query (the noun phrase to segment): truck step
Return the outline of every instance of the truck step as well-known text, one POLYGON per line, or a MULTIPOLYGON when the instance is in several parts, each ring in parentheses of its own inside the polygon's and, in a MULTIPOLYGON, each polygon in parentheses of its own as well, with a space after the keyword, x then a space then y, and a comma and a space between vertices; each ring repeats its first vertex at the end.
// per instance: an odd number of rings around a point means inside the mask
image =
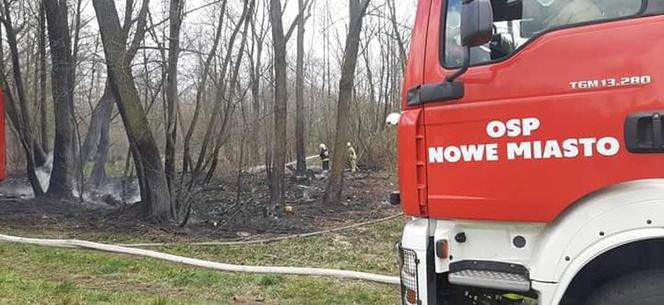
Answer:
POLYGON ((448 279, 451 284, 465 286, 484 288, 520 292, 528 292, 531 288, 531 282, 527 275, 496 271, 467 269, 449 273, 448 279))

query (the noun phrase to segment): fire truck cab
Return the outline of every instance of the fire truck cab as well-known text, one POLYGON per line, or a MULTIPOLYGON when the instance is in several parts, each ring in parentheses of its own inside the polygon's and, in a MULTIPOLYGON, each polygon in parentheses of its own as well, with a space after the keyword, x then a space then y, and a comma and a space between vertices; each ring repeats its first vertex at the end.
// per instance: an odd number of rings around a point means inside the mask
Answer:
POLYGON ((394 199, 412 219, 405 227, 399 249, 403 304, 461 305, 466 304, 558 304, 573 305, 664 304, 664 15, 664 0, 419 0, 403 87, 402 110, 398 127, 400 193, 394 199))

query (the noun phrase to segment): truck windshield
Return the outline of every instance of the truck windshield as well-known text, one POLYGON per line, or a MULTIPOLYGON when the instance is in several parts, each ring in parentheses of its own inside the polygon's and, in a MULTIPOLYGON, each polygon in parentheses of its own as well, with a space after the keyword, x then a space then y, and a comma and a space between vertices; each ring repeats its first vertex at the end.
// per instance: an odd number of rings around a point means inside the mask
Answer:
MULTIPOLYGON (((494 19, 494 35, 491 43, 471 50, 471 64, 475 65, 502 59, 508 57, 529 40, 538 34, 552 29, 633 16, 642 11, 645 0, 492 0, 494 19)), ((461 44, 460 33, 462 0, 448 0, 445 22, 443 63, 446 68, 458 68, 463 62, 463 48, 461 44)))

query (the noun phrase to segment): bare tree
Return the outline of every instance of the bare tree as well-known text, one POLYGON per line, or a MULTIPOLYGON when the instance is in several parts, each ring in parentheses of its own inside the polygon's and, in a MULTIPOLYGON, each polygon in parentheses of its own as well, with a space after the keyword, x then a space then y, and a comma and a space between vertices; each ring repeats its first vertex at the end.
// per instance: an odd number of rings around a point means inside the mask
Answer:
POLYGON ((271 187, 270 199, 272 212, 279 214, 281 213, 280 209, 284 206, 285 194, 284 179, 285 173, 287 133, 286 129, 287 119, 287 99, 288 99, 287 86, 286 39, 284 33, 282 17, 282 8, 280 0, 270 0, 270 18, 272 26, 274 65, 275 88, 274 113, 274 138, 272 150, 271 179, 270 187, 271 187))
POLYGON ((203 101, 206 97, 206 93, 208 80, 213 61, 217 51, 222 33, 227 1, 223 0, 221 6, 213 44, 202 65, 202 70, 196 94, 195 107, 193 117, 185 135, 184 142, 183 165, 183 174, 194 168, 192 161, 190 150, 191 150, 191 141, 199 119, 203 101))
POLYGON ((221 67, 217 81, 215 93, 215 102, 212 111, 211 117, 205 129, 205 133, 196 164, 192 172, 191 187, 201 172, 216 160, 218 151, 218 141, 222 140, 214 130, 224 131, 228 121, 232 104, 230 100, 226 98, 226 91, 229 86, 226 76, 230 65, 233 59, 233 49, 236 39, 248 17, 250 2, 244 2, 242 14, 239 20, 234 27, 227 46, 225 54, 222 61, 221 67))
MULTIPOLYGON (((261 106, 261 80, 263 72, 263 64, 262 60, 265 40, 270 30, 269 24, 266 20, 266 13, 262 11, 260 23, 257 22, 256 18, 251 18, 251 31, 253 39, 251 40, 252 44, 249 58, 251 71, 249 76, 251 85, 252 104, 253 126, 261 126, 262 117, 261 106)), ((251 145, 251 160, 258 161, 259 153, 259 138, 260 128, 252 128, 251 133, 252 140, 251 145)), ((266 167, 269 166, 268 162, 265 163, 266 167)), ((266 149, 266 154, 271 150, 266 149)), ((270 158, 265 158, 266 161, 270 158)))
MULTIPOLYGON (((111 124, 114 106, 116 102, 112 87, 110 76, 107 76, 102 95, 99 99, 92 113, 86 136, 81 148, 81 158, 83 162, 93 159, 94 163, 89 180, 90 184, 97 187, 105 183, 107 178, 106 169, 110 146, 109 133, 111 129, 111 124)), ((122 34, 123 44, 127 43, 128 37, 133 21, 132 17, 134 2, 131 0, 126 2, 125 7, 125 14, 122 27, 122 34)), ((92 77, 89 90, 91 95, 96 68, 93 65, 92 77)), ((131 156, 129 155, 126 160, 126 168, 125 172, 128 172, 131 156)), ((133 61, 136 52, 129 52, 132 57, 125 59, 129 62, 133 61)), ((98 41, 95 45, 94 55, 98 53, 98 41)), ((143 8, 139 14, 139 18, 145 14, 143 8)), ((144 39, 139 36, 135 36, 133 40, 144 39)), ((136 42, 131 42, 133 46, 137 47, 136 42)))
MULTIPOLYGON (((310 14, 308 14, 297 19, 297 37, 296 82, 296 123, 295 127, 296 149, 296 176, 303 176, 306 172, 306 152, 305 129, 304 91, 304 45, 305 25, 310 14)), ((298 0, 299 11, 302 13, 307 9, 306 5, 309 5, 309 1, 298 0)))
POLYGON ((166 92, 167 108, 165 160, 165 173, 169 188, 172 193, 174 192, 173 186, 175 177, 175 166, 176 162, 175 158, 177 134, 177 125, 178 81, 177 75, 178 71, 178 62, 180 50, 180 31, 182 23, 184 0, 171 0, 169 12, 170 27, 169 36, 169 45, 166 92))
POLYGON ((146 28, 146 18, 149 2, 148 0, 144 0, 138 19, 135 37, 129 49, 125 47, 126 35, 121 26, 115 5, 115 1, 93 0, 102 39, 106 61, 111 79, 112 88, 125 128, 130 144, 139 182, 145 215, 153 218, 161 222, 171 222, 174 218, 173 207, 158 147, 148 121, 135 84, 130 62, 144 37, 146 28))
POLYGON ((326 191, 324 200, 326 204, 338 203, 341 196, 343 180, 344 164, 346 159, 345 148, 349 135, 351 100, 352 99, 356 68, 360 42, 360 35, 362 30, 363 20, 370 0, 349 0, 349 7, 350 19, 341 73, 341 78, 339 84, 339 96, 337 110, 337 129, 335 143, 332 158, 332 168, 326 191))
POLYGON ((270 19, 272 27, 275 87, 274 102, 274 140, 272 146, 272 157, 270 177, 270 193, 271 211, 277 214, 281 214, 280 207, 284 207, 285 185, 284 181, 287 145, 287 109, 288 95, 287 88, 288 74, 287 76, 286 45, 300 19, 304 18, 304 8, 308 6, 309 0, 302 6, 296 18, 291 25, 286 33, 284 33, 282 5, 280 0, 270 0, 270 19))
POLYGON ((34 145, 39 141, 35 137, 32 128, 32 120, 31 111, 24 85, 23 74, 20 61, 20 53, 18 49, 17 29, 14 26, 12 19, 10 7, 11 3, 7 0, 0 1, 0 21, 4 26, 7 36, 7 42, 9 46, 15 90, 17 94, 14 96, 9 83, 5 77, 4 52, 3 47, 0 43, 0 72, 3 76, 3 85, 6 91, 5 94, 7 102, 7 113, 10 121, 16 130, 20 141, 25 153, 26 161, 26 172, 34 193, 38 197, 43 195, 44 191, 36 174, 36 169, 44 165, 47 158, 40 145, 34 145))
MULTIPOLYGON (((239 85, 239 74, 242 61, 247 43, 248 35, 248 30, 250 23, 250 15, 254 10, 255 0, 250 0, 245 3, 245 11, 241 20, 238 24, 243 24, 243 33, 242 40, 240 44, 240 48, 235 58, 234 57, 235 63, 231 75, 227 97, 221 96, 226 102, 226 106, 224 110, 224 114, 219 131, 216 137, 217 141, 214 149, 212 162, 205 179, 205 183, 209 183, 218 166, 220 150, 227 140, 226 136, 228 132, 227 128, 236 107, 236 103, 229 102, 235 98, 235 94, 240 90, 237 89, 239 85)), ((243 97, 238 100, 242 101, 243 97)), ((223 94, 226 94, 225 89, 223 94)))
POLYGON ((398 24, 397 17, 396 9, 395 0, 386 0, 390 15, 389 18, 393 33, 394 40, 396 40, 400 56, 401 68, 405 70, 406 56, 406 49, 404 40, 398 24))
POLYGON ((46 54, 46 19, 43 1, 39 3, 39 30, 38 37, 39 45, 39 91, 40 127, 41 145, 44 151, 48 151, 50 146, 48 136, 48 110, 46 97, 47 93, 46 91, 47 87, 46 54))
POLYGON ((75 160, 75 136, 74 103, 73 96, 75 60, 72 53, 71 39, 69 29, 67 1, 44 1, 47 21, 52 63, 51 77, 55 116, 55 136, 53 162, 53 169, 47 194, 49 197, 60 198, 69 198, 73 196, 74 180, 78 167, 75 160))
POLYGON ((81 160, 84 162, 88 160, 90 155, 94 152, 94 163, 89 182, 94 186, 99 186, 105 183, 106 175, 105 166, 108 158, 110 125, 115 101, 110 82, 108 78, 104 87, 104 92, 97 104, 93 112, 87 134, 81 150, 81 160))
POLYGON ((80 153, 82 160, 89 161, 98 149, 98 143, 103 136, 101 131, 103 125, 110 122, 114 102, 113 94, 110 88, 110 79, 107 78, 102 96, 99 99, 92 113, 85 139, 83 142, 80 153))

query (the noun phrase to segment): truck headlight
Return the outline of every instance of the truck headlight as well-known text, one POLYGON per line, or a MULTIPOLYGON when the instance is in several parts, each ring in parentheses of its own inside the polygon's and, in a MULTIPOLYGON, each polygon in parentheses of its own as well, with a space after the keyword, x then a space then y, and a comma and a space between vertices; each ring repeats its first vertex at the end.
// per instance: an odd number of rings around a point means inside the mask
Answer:
POLYGON ((400 255, 401 269, 400 273, 402 293, 402 299, 404 305, 418 304, 419 297, 418 294, 418 266, 420 262, 415 251, 401 248, 400 255))

